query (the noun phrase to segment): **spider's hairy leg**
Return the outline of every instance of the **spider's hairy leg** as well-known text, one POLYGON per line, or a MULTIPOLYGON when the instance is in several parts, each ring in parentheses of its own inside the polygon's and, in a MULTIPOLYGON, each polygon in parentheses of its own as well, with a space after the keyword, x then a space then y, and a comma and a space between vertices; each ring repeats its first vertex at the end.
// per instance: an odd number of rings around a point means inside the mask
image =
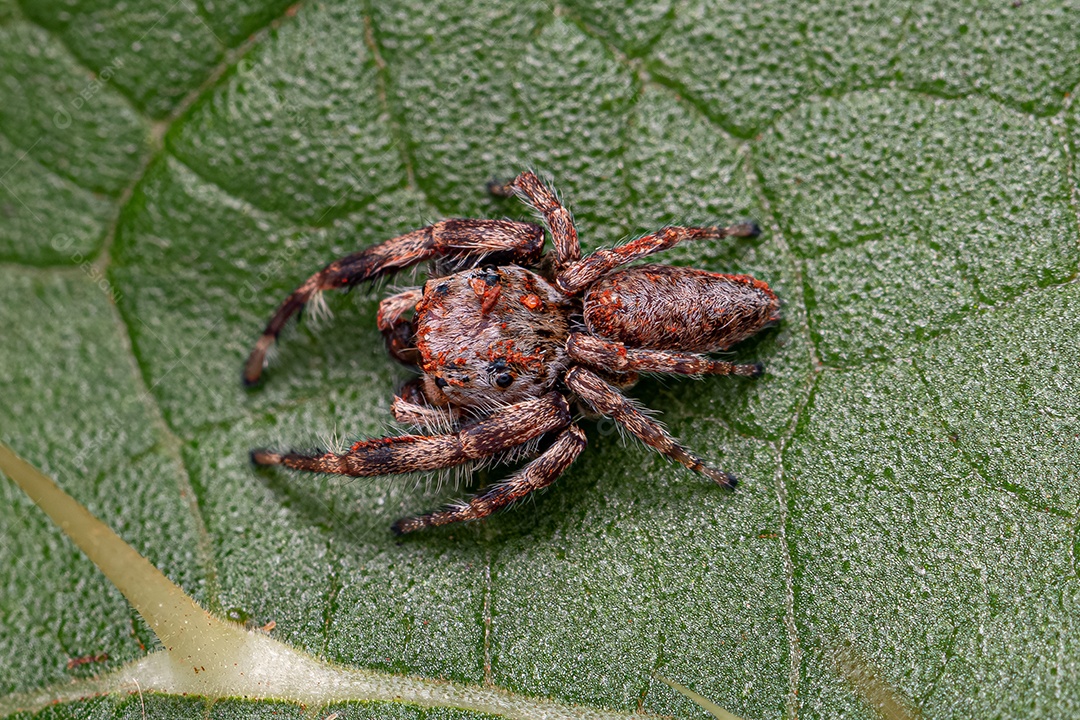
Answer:
POLYGON ((536 224, 498 220, 455 219, 442 221, 336 260, 307 279, 281 303, 269 321, 245 363, 243 377, 245 384, 251 385, 258 381, 264 367, 267 353, 289 319, 322 291, 349 288, 361 282, 385 276, 423 261, 447 256, 464 257, 494 256, 528 264, 540 256, 544 239, 542 228, 536 224))
POLYGON ((566 348, 571 359, 594 368, 620 373, 637 372, 691 375, 735 375, 747 377, 758 377, 764 372, 762 363, 738 364, 713 359, 703 354, 633 348, 616 341, 607 340, 583 333, 572 333, 567 340, 566 348))
POLYGON ((409 435, 374 439, 355 443, 348 452, 308 454, 293 452, 284 453, 261 449, 251 451, 251 461, 257 465, 280 465, 301 470, 351 476, 376 476, 436 470, 495 455, 552 431, 569 426, 571 419, 569 408, 564 398, 555 391, 542 397, 508 406, 455 432, 439 435, 409 435))
POLYGON ((557 286, 566 293, 573 294, 589 286, 599 278, 615 268, 669 248, 686 241, 732 237, 756 237, 761 233, 757 223, 747 222, 725 227, 714 226, 702 227, 688 227, 670 226, 625 243, 612 249, 601 249, 580 260, 569 265, 558 273, 555 280, 557 286))
POLYGON ((398 535, 430 527, 484 518, 535 491, 551 485, 582 452, 586 444, 585 434, 576 426, 570 426, 564 430, 544 453, 506 479, 487 488, 481 493, 464 502, 450 506, 442 510, 415 517, 403 518, 392 526, 392 530, 398 535))
POLYGON ((590 370, 576 365, 566 375, 567 386, 597 412, 615 420, 641 441, 692 470, 702 473, 722 486, 733 488, 737 485, 737 479, 730 474, 709 466, 700 458, 684 447, 664 429, 662 425, 641 411, 628 399, 590 370))
POLYGON ((580 245, 576 229, 570 212, 562 206, 554 192, 549 188, 531 171, 526 171, 517 176, 513 181, 503 184, 492 182, 488 184, 489 192, 499 197, 508 197, 515 194, 542 215, 551 234, 556 251, 556 259, 559 267, 580 259, 580 245))
POLYGON ((266 360, 266 354, 289 319, 323 291, 335 288, 346 288, 364 280, 373 279, 432 257, 435 253, 431 227, 426 227, 334 261, 307 279, 281 303, 269 321, 245 363, 243 377, 245 384, 253 384, 259 379, 266 360))

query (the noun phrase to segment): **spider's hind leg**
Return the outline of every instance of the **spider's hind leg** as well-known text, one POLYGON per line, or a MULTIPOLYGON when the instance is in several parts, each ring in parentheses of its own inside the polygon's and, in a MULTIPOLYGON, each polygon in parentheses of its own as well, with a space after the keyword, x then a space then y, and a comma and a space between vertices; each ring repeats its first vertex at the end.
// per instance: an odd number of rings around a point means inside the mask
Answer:
POLYGON ((747 238, 758 237, 761 228, 754 222, 745 222, 725 227, 715 226, 697 227, 670 226, 609 249, 601 249, 563 268, 556 277, 556 285, 564 292, 571 294, 581 291, 615 268, 672 247, 683 242, 705 239, 717 239, 729 237, 747 238))
POLYGON ((683 446, 663 428, 661 424, 644 413, 629 399, 605 382, 601 377, 581 366, 570 369, 566 376, 566 383, 581 399, 599 413, 613 419, 641 441, 690 469, 703 474, 724 487, 734 488, 738 481, 733 475, 712 467, 699 457, 683 446))

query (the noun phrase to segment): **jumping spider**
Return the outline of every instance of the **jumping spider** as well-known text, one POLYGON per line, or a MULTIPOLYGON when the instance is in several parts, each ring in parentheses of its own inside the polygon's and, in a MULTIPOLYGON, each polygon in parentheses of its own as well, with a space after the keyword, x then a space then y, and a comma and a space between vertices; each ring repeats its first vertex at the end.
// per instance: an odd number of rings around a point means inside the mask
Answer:
POLYGON ((492 193, 505 198, 515 193, 542 216, 556 251, 541 267, 544 227, 532 223, 482 219, 448 219, 337 260, 309 278, 280 304, 246 362, 243 378, 249 386, 259 380, 268 351, 289 318, 324 290, 350 287, 428 260, 439 261, 426 283, 383 299, 376 319, 392 357, 421 371, 394 398, 390 409, 397 421, 439 434, 406 435, 358 441, 344 454, 252 451, 253 463, 352 476, 374 476, 438 470, 479 460, 506 461, 547 439, 546 449, 528 464, 470 499, 424 515, 400 519, 392 528, 398 533, 484 517, 551 483, 576 459, 587 443, 570 410, 576 402, 588 413, 610 417, 643 443, 730 489, 737 485, 734 476, 712 467, 682 445, 619 389, 633 385, 640 373, 759 376, 762 364, 734 364, 705 355, 723 350, 780 320, 780 303, 766 283, 749 277, 654 264, 617 268, 687 240, 757 236, 757 225, 746 223, 725 227, 669 227, 581 259, 578 237, 570 213, 532 171, 523 173, 510 183, 488 185, 492 193))

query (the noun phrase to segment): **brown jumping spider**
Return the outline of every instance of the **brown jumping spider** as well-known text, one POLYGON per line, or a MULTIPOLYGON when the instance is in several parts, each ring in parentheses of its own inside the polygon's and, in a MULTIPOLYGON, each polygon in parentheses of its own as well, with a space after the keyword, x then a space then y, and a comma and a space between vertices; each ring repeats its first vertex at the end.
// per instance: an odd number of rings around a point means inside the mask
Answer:
POLYGON ((553 482, 582 452, 587 442, 569 407, 578 402, 586 412, 610 417, 646 445, 731 489, 737 484, 734 476, 707 465, 618 389, 632 386, 640 373, 759 376, 762 364, 733 364, 704 354, 723 350, 780 320, 779 301, 766 283, 752 278, 656 264, 617 268, 687 240, 756 236, 760 230, 752 222, 723 227, 668 227, 611 249, 601 249, 583 259, 571 214, 531 171, 508 183, 488 185, 496 196, 516 194, 541 215, 553 240, 555 255, 540 266, 545 231, 538 224, 484 219, 447 219, 335 261, 308 279, 277 308, 246 362, 243 378, 248 385, 258 381, 269 349, 289 318, 324 290, 351 287, 430 259, 438 261, 426 283, 383 299, 376 319, 392 357, 421 371, 394 398, 390 410, 397 421, 437 434, 404 435, 357 442, 344 454, 252 451, 253 463, 352 476, 373 476, 430 471, 477 461, 509 461, 549 440, 542 453, 522 468, 468 500, 425 515, 400 519, 392 528, 398 533, 484 517, 553 482))

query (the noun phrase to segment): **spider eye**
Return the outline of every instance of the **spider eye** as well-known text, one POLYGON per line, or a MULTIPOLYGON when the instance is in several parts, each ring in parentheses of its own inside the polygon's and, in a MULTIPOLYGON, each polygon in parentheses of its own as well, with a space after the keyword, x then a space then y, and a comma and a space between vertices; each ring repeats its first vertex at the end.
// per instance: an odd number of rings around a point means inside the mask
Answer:
POLYGON ((449 384, 444 378, 440 377, 436 377, 434 381, 437 387, 441 388, 446 388, 449 384))
POLYGON ((496 376, 495 381, 496 385, 501 388, 506 388, 510 386, 514 381, 514 377, 509 373, 504 372, 496 376))

